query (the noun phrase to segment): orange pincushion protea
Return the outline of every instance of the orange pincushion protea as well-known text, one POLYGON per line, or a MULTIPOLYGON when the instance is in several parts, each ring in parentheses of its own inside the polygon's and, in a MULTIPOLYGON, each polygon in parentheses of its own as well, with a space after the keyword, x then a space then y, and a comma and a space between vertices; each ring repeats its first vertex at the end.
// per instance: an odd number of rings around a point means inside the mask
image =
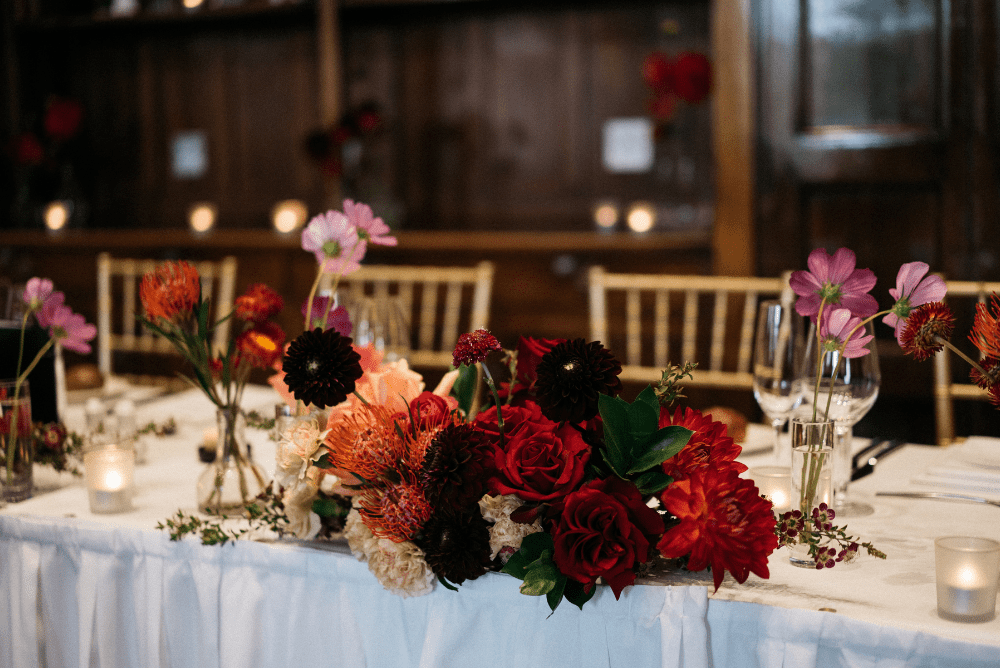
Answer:
POLYGON ((154 272, 147 273, 143 278, 140 288, 140 297, 147 318, 154 322, 160 319, 168 321, 183 319, 191 313, 200 302, 201 294, 200 280, 196 269, 184 260, 175 262, 166 262, 158 266, 154 272))
POLYGON ((426 498, 423 489, 413 481, 405 481, 382 488, 367 488, 360 496, 359 512, 365 523, 376 537, 389 539, 395 542, 411 540, 418 534, 433 513, 433 508, 426 498))
POLYGON ((1000 300, 997 295, 993 293, 991 300, 992 314, 989 307, 984 303, 977 304, 973 328, 969 337, 976 347, 987 357, 1000 358, 1000 321, 997 316, 1000 312, 1000 300))

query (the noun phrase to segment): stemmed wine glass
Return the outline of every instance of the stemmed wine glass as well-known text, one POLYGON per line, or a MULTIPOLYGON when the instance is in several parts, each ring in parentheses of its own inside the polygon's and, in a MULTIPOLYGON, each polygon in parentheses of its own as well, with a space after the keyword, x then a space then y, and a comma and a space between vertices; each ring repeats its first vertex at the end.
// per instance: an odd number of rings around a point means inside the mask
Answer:
POLYGON ((785 424, 801 401, 801 384, 797 376, 800 357, 803 353, 802 320, 791 307, 777 300, 769 300, 760 302, 754 349, 753 384, 754 396, 774 431, 774 460, 787 467, 791 461, 791 447, 781 448, 781 432, 785 424))
MULTIPOLYGON (((872 514, 873 508, 867 504, 848 501, 847 489, 852 475, 852 428, 871 408, 878 396, 880 384, 880 371, 875 338, 871 339, 867 345, 869 353, 857 358, 842 358, 838 351, 823 351, 822 368, 818 364, 815 325, 811 325, 807 339, 805 356, 801 370, 803 405, 812 415, 814 399, 818 398, 815 407, 817 416, 824 416, 829 405, 829 417, 835 423, 835 437, 832 476, 834 491, 834 508, 840 515, 857 517, 872 514), (817 371, 821 373, 817 392, 817 371), (835 377, 831 387, 831 378, 835 372, 835 377)), ((873 334, 872 322, 855 336, 873 334)))

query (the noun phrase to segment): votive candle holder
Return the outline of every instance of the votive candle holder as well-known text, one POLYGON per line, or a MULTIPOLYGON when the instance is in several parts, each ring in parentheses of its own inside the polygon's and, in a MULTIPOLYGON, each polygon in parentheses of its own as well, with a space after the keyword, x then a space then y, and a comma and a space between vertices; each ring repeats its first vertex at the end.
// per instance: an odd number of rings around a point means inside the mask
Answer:
POLYGON ((985 538, 960 536, 937 537, 935 545, 936 579, 938 616, 952 621, 969 622, 985 622, 994 619, 1000 573, 1000 542, 985 538))
POLYGON ((91 512, 105 514, 126 512, 132 509, 132 500, 134 489, 135 452, 132 447, 118 444, 106 444, 84 453, 84 462, 85 476, 91 512))

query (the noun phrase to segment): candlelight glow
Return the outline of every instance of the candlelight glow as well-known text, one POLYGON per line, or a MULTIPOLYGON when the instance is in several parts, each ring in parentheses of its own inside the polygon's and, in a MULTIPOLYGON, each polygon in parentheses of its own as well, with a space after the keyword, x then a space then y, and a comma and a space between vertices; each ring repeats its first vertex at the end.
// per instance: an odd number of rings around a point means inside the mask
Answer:
POLYGON ((956 575, 956 581, 959 586, 967 587, 978 586, 982 584, 975 569, 969 565, 961 566, 956 575))
POLYGON ((44 220, 47 229, 54 231, 60 230, 65 227, 69 219, 69 210, 65 203, 61 201, 54 201, 47 205, 44 212, 44 220))
POLYGON ((189 224, 192 230, 199 233, 208 231, 214 226, 216 217, 216 209, 212 204, 202 203, 193 206, 190 210, 189 215, 189 224))
POLYGON ((272 211, 272 222, 274 229, 281 233, 289 233, 301 227, 304 223, 307 217, 307 209, 304 203, 298 200, 284 200, 276 204, 272 211))
POLYGON ((113 491, 120 489, 123 485, 123 477, 118 471, 112 470, 108 470, 105 475, 104 485, 106 490, 113 491))
POLYGON ((656 219, 655 210, 651 204, 642 202, 636 202, 630 209, 627 215, 627 224, 632 231, 638 233, 645 233, 652 229, 656 219))

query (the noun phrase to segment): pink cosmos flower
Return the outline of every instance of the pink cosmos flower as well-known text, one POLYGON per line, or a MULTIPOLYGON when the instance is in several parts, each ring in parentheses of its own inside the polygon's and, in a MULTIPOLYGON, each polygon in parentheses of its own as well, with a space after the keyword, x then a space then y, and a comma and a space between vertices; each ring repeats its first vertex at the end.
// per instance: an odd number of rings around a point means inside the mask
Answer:
POLYGON ((64 293, 59 290, 48 295, 35 315, 40 326, 45 329, 50 328, 56 315, 60 309, 69 308, 64 306, 65 297, 64 293))
POLYGON ((65 347, 80 353, 86 354, 91 352, 91 346, 87 343, 96 336, 96 327, 92 324, 87 323, 82 315, 74 313, 69 307, 59 306, 54 311, 49 327, 50 336, 59 342, 65 347))
POLYGON ((39 310, 53 292, 53 283, 51 280, 34 277, 28 280, 22 297, 24 302, 28 307, 29 311, 33 312, 39 310))
POLYGON ((821 344, 825 351, 836 351, 843 348, 843 357, 848 359, 862 357, 870 352, 866 345, 875 337, 862 328, 858 328, 856 332, 854 331, 862 322, 861 318, 852 314, 849 308, 837 308, 824 313, 820 327, 821 344))
POLYGON ((358 269, 366 251, 366 240, 360 237, 357 229, 345 214, 334 210, 314 217, 303 231, 301 245, 304 250, 314 253, 317 261, 324 273, 348 274, 358 269))
POLYGON ((928 264, 921 262, 911 262, 902 265, 897 275, 896 287, 889 290, 890 294, 896 301, 891 310, 883 319, 884 323, 894 328, 897 342, 901 341, 901 336, 906 324, 906 320, 913 309, 924 304, 942 301, 947 291, 945 281, 938 275, 925 276, 929 269, 928 264))
POLYGON ((855 269, 856 257, 854 253, 845 247, 839 249, 830 257, 823 248, 817 248, 809 256, 808 261, 809 271, 794 271, 790 278, 790 286, 799 297, 796 303, 796 310, 800 315, 809 316, 815 322, 821 303, 825 298, 826 307, 838 305, 849 310, 854 314, 863 318, 873 315, 878 309, 877 301, 868 293, 874 286, 877 280, 871 269, 855 269))
POLYGON ((370 206, 361 202, 356 203, 349 199, 345 199, 343 203, 344 212, 351 224, 356 227, 359 238, 363 239, 371 243, 379 245, 396 246, 397 242, 396 238, 387 234, 391 230, 380 217, 375 217, 370 206))

